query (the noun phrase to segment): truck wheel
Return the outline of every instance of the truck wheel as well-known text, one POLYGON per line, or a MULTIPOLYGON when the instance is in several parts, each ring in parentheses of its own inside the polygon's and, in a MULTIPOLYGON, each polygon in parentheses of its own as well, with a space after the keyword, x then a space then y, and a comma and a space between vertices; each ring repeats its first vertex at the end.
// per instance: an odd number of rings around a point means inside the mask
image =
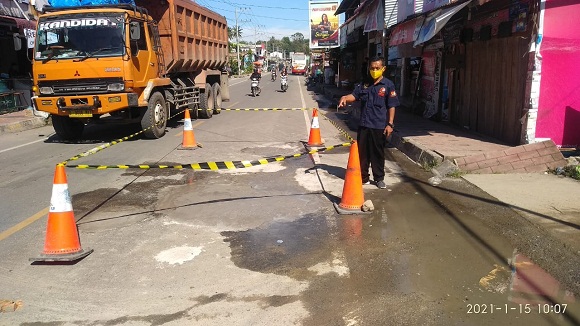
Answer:
POLYGON ((162 137, 165 133, 165 129, 167 124, 168 112, 165 100, 162 94, 158 92, 154 92, 149 99, 147 109, 141 121, 141 126, 144 131, 144 136, 147 138, 156 139, 162 137))
POLYGON ((214 83, 212 87, 212 91, 214 99, 214 104, 213 113, 216 114, 221 114, 222 102, 221 87, 218 83, 214 83))
POLYGON ((211 85, 208 82, 205 86, 205 89, 203 93, 200 93, 199 106, 200 110, 198 112, 198 116, 201 118, 207 119, 211 118, 213 113, 214 105, 213 93, 211 85))
POLYGON ((51 117, 54 130, 59 137, 64 140, 75 140, 81 138, 84 128, 84 124, 82 121, 65 116, 52 115, 51 117))
POLYGON ((196 104, 192 102, 188 103, 187 109, 190 110, 190 115, 191 119, 197 119, 198 117, 199 112, 198 107, 199 107, 198 104, 196 104))

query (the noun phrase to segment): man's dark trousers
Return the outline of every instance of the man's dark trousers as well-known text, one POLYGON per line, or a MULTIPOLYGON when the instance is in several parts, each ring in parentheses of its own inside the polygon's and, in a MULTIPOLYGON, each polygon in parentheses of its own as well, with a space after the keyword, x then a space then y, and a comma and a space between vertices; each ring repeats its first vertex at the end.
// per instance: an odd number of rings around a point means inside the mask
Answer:
POLYGON ((375 129, 363 127, 359 127, 357 134, 357 138, 362 179, 363 184, 369 180, 369 163, 371 167, 373 175, 373 180, 376 182, 384 180, 385 172, 384 173, 385 157, 384 148, 386 144, 386 138, 382 129, 375 129))

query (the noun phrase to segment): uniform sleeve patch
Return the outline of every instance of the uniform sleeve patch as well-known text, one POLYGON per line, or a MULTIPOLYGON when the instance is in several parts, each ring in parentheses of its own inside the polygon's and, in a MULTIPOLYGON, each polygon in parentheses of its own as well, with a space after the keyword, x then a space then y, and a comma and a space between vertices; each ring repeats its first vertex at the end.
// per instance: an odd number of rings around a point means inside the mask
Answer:
POLYGON ((395 89, 394 91, 393 89, 390 93, 390 97, 393 98, 397 96, 395 89))

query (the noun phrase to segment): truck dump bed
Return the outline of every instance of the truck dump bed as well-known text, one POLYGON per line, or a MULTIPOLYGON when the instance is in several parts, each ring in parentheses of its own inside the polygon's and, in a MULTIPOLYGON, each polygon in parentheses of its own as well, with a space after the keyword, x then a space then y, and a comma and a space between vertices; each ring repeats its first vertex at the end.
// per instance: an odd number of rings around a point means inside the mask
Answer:
POLYGON ((227 21, 224 17, 189 0, 136 0, 136 5, 147 9, 149 13, 158 23, 160 37, 167 73, 191 72, 206 69, 220 70, 227 64, 228 47, 227 21))

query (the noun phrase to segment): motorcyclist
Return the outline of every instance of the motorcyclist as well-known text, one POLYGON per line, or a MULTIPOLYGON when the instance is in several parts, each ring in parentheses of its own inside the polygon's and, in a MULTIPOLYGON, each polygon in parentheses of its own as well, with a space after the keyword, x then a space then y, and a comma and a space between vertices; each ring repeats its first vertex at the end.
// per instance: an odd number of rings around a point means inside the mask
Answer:
POLYGON ((261 75, 258 70, 259 69, 254 69, 254 70, 251 76, 250 75, 250 79, 257 79, 259 82, 261 79, 261 75))
MULTIPOLYGON (((258 80, 258 86, 261 79, 261 75, 258 69, 256 67, 253 72, 251 76, 250 77, 251 80, 258 80)), ((261 90, 259 86, 257 88, 258 93, 260 93, 261 90)))
POLYGON ((287 71, 285 67, 284 67, 281 72, 280 75, 281 76, 287 76, 287 71))
POLYGON ((272 68, 272 81, 276 81, 275 80, 277 76, 277 72, 275 67, 273 70, 272 68))

